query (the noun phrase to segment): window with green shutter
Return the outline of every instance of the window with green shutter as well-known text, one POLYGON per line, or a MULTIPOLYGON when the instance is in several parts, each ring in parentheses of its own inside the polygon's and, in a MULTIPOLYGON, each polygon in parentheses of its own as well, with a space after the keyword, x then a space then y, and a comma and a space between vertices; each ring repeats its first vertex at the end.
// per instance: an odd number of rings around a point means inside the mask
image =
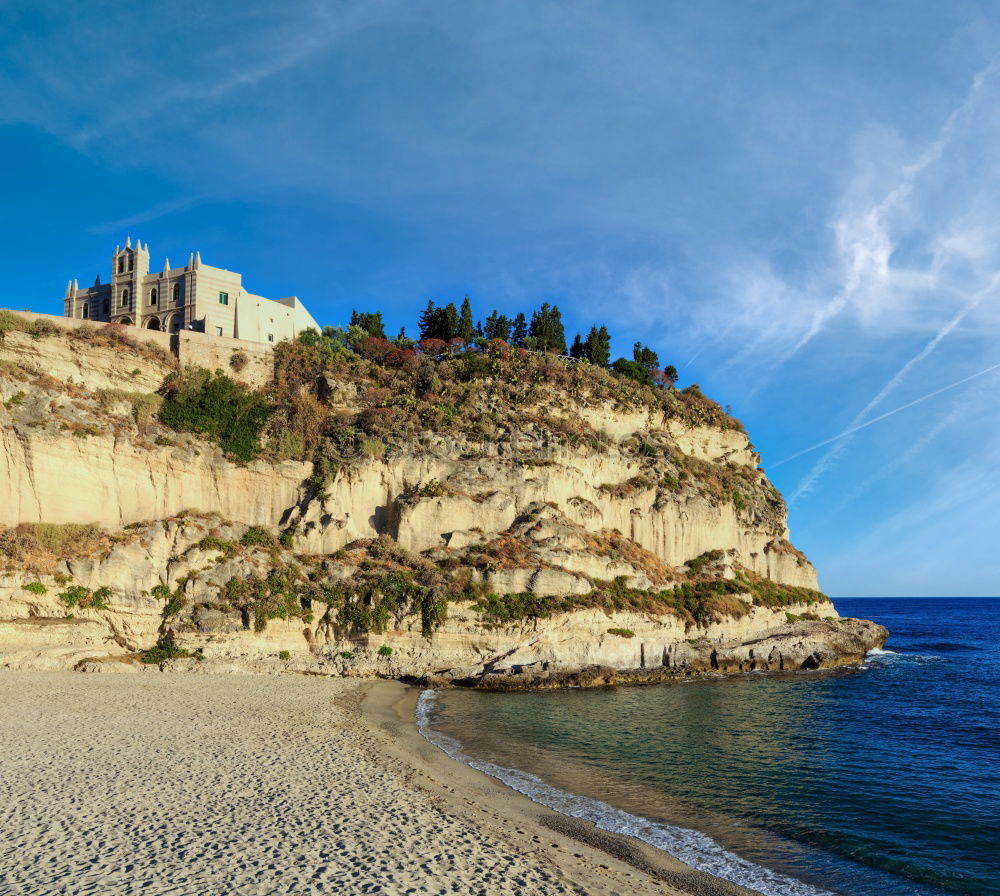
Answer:
POLYGON ((228 306, 229 302, 229 298, 228 293, 224 292, 219 292, 219 304, 228 306))

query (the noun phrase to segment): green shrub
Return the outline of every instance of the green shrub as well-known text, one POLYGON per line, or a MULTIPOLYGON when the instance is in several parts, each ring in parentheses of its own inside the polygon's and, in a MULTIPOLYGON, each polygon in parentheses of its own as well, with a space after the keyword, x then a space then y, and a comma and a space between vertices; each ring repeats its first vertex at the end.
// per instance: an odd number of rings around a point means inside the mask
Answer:
POLYGON ((552 614, 552 599, 535 595, 529 592, 500 595, 490 593, 471 606, 474 611, 480 612, 485 620, 494 623, 503 624, 528 618, 549 618, 552 614))
POLYGON ((213 536, 206 536, 199 541, 197 547, 202 550, 215 550, 226 554, 230 553, 235 546, 234 542, 223 539, 213 536))
POLYGON ((626 628, 615 628, 606 629, 608 633, 614 635, 624 638, 632 638, 636 636, 633 630, 626 628))
POLYGON ((216 442, 230 456, 239 462, 248 462, 259 456, 261 449, 260 438, 273 409, 265 397, 219 372, 213 373, 202 368, 188 367, 180 374, 176 375, 166 387, 166 394, 160 414, 160 421, 176 431, 199 432, 216 442))
MULTIPOLYGON (((156 646, 141 653, 141 661, 146 664, 158 664, 167 660, 192 656, 190 651, 177 646, 172 635, 168 634, 160 638, 156 646)), ((198 659, 203 658, 200 651, 198 651, 198 659)))
POLYGON ((183 608, 186 603, 186 599, 184 595, 184 582, 181 582, 173 593, 169 597, 163 609, 163 618, 169 618, 176 615, 183 608))
POLYGON ((24 586, 24 590, 39 596, 47 594, 47 588, 40 582, 35 581, 24 586))
POLYGON ((740 491, 732 491, 732 498, 733 504, 737 512, 741 512, 745 510, 747 505, 746 499, 740 491))
POLYGON ((393 653, 393 648, 388 645, 382 645, 378 650, 378 655, 384 657, 390 657, 393 653))
POLYGON ((264 578, 252 575, 244 579, 232 578, 222 587, 222 594, 229 606, 243 613, 247 624, 252 620, 254 630, 260 632, 264 630, 269 619, 303 618, 304 614, 304 602, 309 601, 318 589, 304 581, 301 571, 296 566, 274 566, 264 578))
POLYGON ((338 622, 356 632, 379 633, 385 632, 391 620, 412 612, 420 615, 423 635, 430 640, 434 631, 447 617, 448 593, 416 583, 411 572, 392 571, 387 573, 375 573, 358 576, 346 583, 323 586, 323 598, 330 606, 339 605, 338 622))
POLYGON ((4 404, 7 409, 12 409, 21 406, 27 394, 23 391, 19 391, 11 396, 4 404))
POLYGON ((723 555, 723 551, 717 549, 702 553, 701 555, 686 562, 686 566, 691 577, 698 576, 706 565, 716 562, 722 559, 723 555))
POLYGON ((646 367, 635 361, 622 358, 618 358, 611 366, 612 370, 620 375, 644 385, 652 386, 652 380, 646 367))
POLYGON ((445 494, 444 488, 436 478, 430 480, 420 488, 419 493, 420 497, 439 497, 445 494))
POLYGON ((285 661, 289 660, 291 657, 291 653, 288 649, 279 651, 278 656, 279 659, 285 661))
POLYGON ((348 660, 353 658, 354 655, 352 651, 346 650, 340 653, 341 658, 348 660))
POLYGON ((74 608, 103 610, 108 608, 107 600, 110 596, 111 592, 109 588, 105 587, 100 588, 93 592, 89 589, 78 585, 74 585, 58 595, 60 600, 69 610, 74 608))
POLYGON ((244 546, 255 547, 261 547, 269 549, 273 549, 277 547, 277 542, 273 534, 264 528, 256 526, 250 526, 240 538, 240 544, 244 546))

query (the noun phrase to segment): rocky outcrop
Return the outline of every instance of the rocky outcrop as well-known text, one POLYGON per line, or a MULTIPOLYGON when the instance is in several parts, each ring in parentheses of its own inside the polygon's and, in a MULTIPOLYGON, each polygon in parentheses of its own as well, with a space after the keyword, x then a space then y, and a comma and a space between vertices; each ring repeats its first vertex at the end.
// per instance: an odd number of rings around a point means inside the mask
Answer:
MULTIPOLYGON (((15 544, 0 575, 0 666, 138 669, 140 655, 210 670, 280 670, 339 675, 379 675, 504 687, 634 680, 740 671, 818 668, 860 661, 865 651, 884 642, 884 628, 841 618, 817 588, 815 569, 788 541, 784 504, 759 467, 759 457, 743 431, 671 418, 663 409, 602 406, 562 395, 502 433, 486 423, 447 435, 425 430, 383 446, 349 441, 327 458, 324 476, 309 462, 264 459, 237 465, 206 439, 165 429, 155 419, 155 391, 173 369, 170 357, 127 341, 8 332, 0 347, 0 544, 15 544), (98 548, 32 547, 40 529, 94 523, 106 530, 98 548), (564 418, 586 427, 586 439, 555 438, 550 430, 564 418)), ((360 386, 325 375, 319 391, 330 414, 358 414, 360 386)))
MULTIPOLYGON (((247 529, 213 518, 179 518, 132 529, 100 556, 58 562, 51 573, 39 575, 10 570, 0 578, 0 666, 19 668, 80 668, 117 671, 145 668, 141 654, 167 637, 186 656, 168 661, 201 671, 293 671, 313 674, 375 676, 504 688, 658 680, 695 675, 826 668, 861 661, 866 651, 883 643, 887 632, 873 623, 840 618, 830 601, 816 594, 775 607, 757 605, 753 593, 737 591, 733 596, 745 604, 738 618, 719 613, 697 620, 668 607, 618 610, 594 606, 500 622, 479 602, 459 597, 447 603, 446 616, 432 632, 427 632, 420 614, 402 606, 380 631, 361 631, 344 619, 343 607, 322 588, 257 624, 253 606, 232 604, 233 583, 263 582, 272 571, 302 572, 301 581, 327 579, 331 584, 351 582, 364 566, 302 558, 276 547, 247 547, 247 529), (91 596, 106 588, 100 606, 68 605, 76 588, 91 596)), ((582 593, 583 576, 543 565, 555 552, 570 553, 566 540, 548 536, 527 567, 485 571, 479 577, 494 592, 529 587, 537 595, 582 593)), ((638 584, 648 584, 658 571, 609 557, 605 562, 629 571, 638 584)), ((557 529, 551 516, 539 512, 519 528, 557 529)), ((601 561, 583 541, 577 551, 595 565, 601 561)))

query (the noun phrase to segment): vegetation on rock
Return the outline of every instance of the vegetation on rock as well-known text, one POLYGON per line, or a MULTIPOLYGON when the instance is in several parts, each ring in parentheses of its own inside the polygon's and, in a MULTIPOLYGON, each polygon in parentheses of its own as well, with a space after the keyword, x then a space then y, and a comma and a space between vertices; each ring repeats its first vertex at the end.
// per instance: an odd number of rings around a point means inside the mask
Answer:
POLYGON ((201 433, 216 442, 234 459, 245 462, 255 459, 261 452, 261 435, 273 409, 265 398, 219 372, 214 374, 202 368, 189 367, 171 377, 164 387, 165 397, 159 415, 161 422, 175 430, 201 433))

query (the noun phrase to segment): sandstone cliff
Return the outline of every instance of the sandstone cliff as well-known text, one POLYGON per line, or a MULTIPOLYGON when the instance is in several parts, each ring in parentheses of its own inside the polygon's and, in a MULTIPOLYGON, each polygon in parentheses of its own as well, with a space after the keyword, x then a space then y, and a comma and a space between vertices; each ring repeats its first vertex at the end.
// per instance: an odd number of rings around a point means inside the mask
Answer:
POLYGON ((260 457, 238 464, 206 437, 170 430, 157 421, 160 385, 175 372, 171 357, 133 342, 117 328, 61 334, 9 327, 0 346, 0 522, 4 570, 0 572, 0 664, 31 666, 140 668, 139 657, 209 669, 255 669, 487 682, 493 686, 649 678, 714 671, 814 668, 856 661, 886 638, 880 626, 842 619, 817 588, 814 568, 788 541, 784 506, 741 427, 700 395, 657 395, 595 371, 567 371, 549 358, 410 359, 396 370, 383 359, 315 355, 298 346, 278 353, 270 428, 260 457))

